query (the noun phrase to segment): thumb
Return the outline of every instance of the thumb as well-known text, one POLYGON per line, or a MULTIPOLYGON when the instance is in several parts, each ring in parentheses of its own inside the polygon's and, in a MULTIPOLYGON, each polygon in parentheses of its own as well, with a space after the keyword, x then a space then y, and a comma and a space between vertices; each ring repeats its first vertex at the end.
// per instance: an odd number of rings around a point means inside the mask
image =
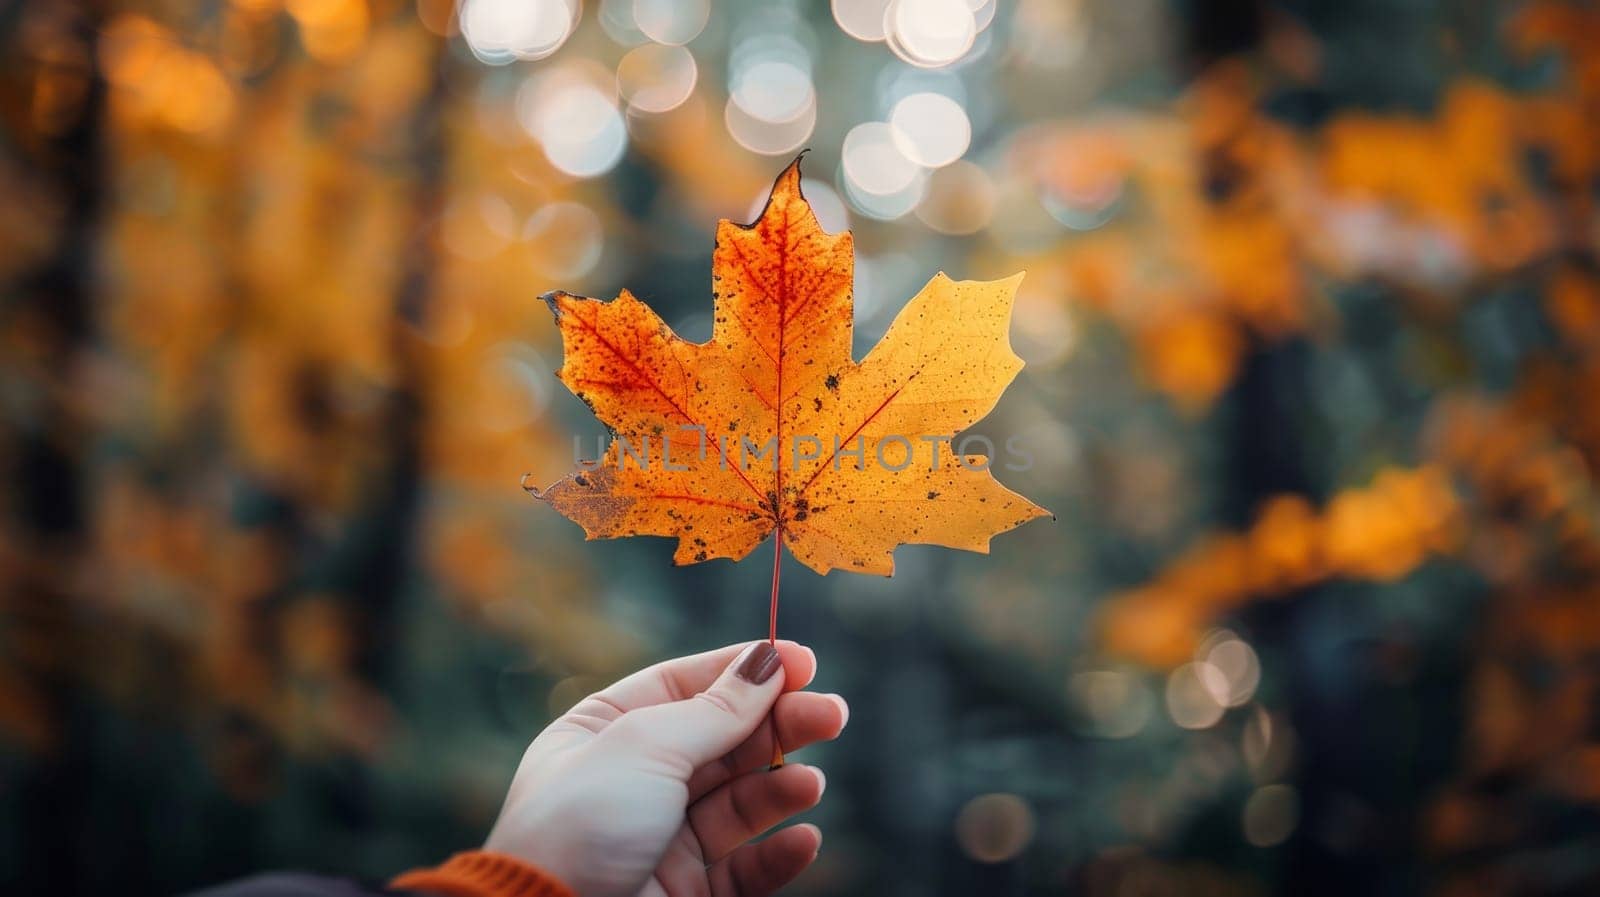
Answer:
POLYGON ((688 764, 685 774, 732 751, 757 728, 770 711, 783 688, 784 672, 780 655, 769 642, 756 642, 741 652, 707 689, 685 700, 642 708, 628 713, 605 731, 636 746, 659 750, 688 764))

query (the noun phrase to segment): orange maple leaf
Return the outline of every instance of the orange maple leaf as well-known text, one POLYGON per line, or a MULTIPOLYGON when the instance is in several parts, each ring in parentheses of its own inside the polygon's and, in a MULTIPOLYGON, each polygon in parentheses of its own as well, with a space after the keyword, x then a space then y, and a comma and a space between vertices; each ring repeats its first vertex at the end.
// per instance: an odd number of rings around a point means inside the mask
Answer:
POLYGON ((565 360, 558 376, 612 431, 606 455, 543 490, 528 489, 582 526, 590 539, 643 535, 676 536, 675 564, 744 557, 773 532, 797 559, 820 574, 836 568, 891 575, 894 547, 907 543, 935 544, 986 553, 992 536, 1049 513, 996 482, 983 455, 956 456, 953 437, 988 413, 1023 364, 1010 348, 1007 332, 1019 275, 996 281, 955 281, 937 274, 902 310, 877 346, 859 364, 851 358, 853 245, 851 233, 824 233, 801 193, 798 158, 778 178, 759 220, 748 226, 719 222, 713 261, 714 330, 711 340, 696 345, 677 336, 652 310, 625 290, 611 303, 557 291, 546 295, 563 337, 565 360))

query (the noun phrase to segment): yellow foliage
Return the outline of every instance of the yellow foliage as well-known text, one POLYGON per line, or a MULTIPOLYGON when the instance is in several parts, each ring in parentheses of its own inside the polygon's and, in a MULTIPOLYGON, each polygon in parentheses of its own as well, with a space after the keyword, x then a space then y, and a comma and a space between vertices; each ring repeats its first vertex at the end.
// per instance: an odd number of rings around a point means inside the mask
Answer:
POLYGON ((1099 633, 1108 649, 1151 665, 1172 666, 1191 658, 1202 634, 1217 616, 1253 598, 1275 596, 1331 578, 1392 580, 1406 574, 1432 555, 1450 552, 1459 545, 1462 505, 1443 468, 1428 466, 1410 469, 1391 468, 1380 471, 1369 486, 1340 493, 1319 514, 1300 496, 1282 495, 1263 503, 1251 528, 1243 534, 1222 533, 1201 539, 1148 584, 1110 597, 1102 607, 1099 633))

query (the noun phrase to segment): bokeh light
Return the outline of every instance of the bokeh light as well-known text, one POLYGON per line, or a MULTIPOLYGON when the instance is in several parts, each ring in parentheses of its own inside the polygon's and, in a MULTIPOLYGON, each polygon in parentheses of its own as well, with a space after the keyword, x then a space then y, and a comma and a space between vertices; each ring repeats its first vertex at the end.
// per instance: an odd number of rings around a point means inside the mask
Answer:
POLYGON ((1074 705, 1085 718, 1090 733, 1099 737, 1118 739, 1133 737, 1143 730, 1154 712, 1155 700, 1150 690, 1136 673, 1118 670, 1097 670, 1074 673, 1069 682, 1069 693, 1074 705))
POLYGON ((615 103, 613 80, 583 67, 571 66, 546 70, 528 79, 518 93, 518 116, 524 128, 539 144, 554 167, 573 177, 593 177, 607 172, 620 161, 628 142, 626 125, 615 103))
POLYGON ((678 45, 687 44, 700 34, 709 20, 711 5, 709 0, 633 0, 633 17, 636 27, 645 35, 657 43, 668 45, 678 45))
POLYGON ((973 13, 966 0, 892 0, 885 11, 884 28, 887 44, 897 57, 913 65, 932 68, 947 65, 957 61, 972 48, 978 29, 973 13))
POLYGON ((998 0, 967 0, 969 8, 973 11, 975 26, 981 35, 993 22, 998 10, 998 0))
POLYGON ((599 7, 596 17, 603 31, 617 44, 627 47, 634 47, 648 42, 652 40, 640 30, 635 17, 634 0, 600 0, 599 7))
POLYGON ((551 55, 563 45, 575 28, 581 8, 580 0, 463 0, 459 13, 461 33, 477 59, 492 65, 504 65, 516 60, 537 60, 551 55))
POLYGON ((999 863, 1014 859, 1028 847, 1034 837, 1036 824, 1032 807, 1018 795, 1007 793, 991 793, 972 798, 961 810, 956 820, 956 838, 963 851, 971 858, 982 863, 999 863))
POLYGON ((971 140, 971 126, 965 111, 957 101, 940 93, 922 92, 907 96, 897 102, 890 115, 889 122, 896 145, 905 156, 920 165, 929 168, 938 168, 956 161, 966 152, 971 140))
POLYGON ((868 216, 888 220, 902 216, 911 211, 921 199, 926 185, 926 174, 920 166, 904 154, 896 142, 892 128, 885 122, 866 122, 856 126, 847 133, 841 145, 841 166, 846 194, 857 209, 868 216))
POLYGON ((578 202, 562 201, 543 205, 528 218, 520 234, 535 268, 544 276, 554 280, 577 281, 588 275, 601 260, 604 247, 604 232, 602 222, 592 209, 578 202))
POLYGON ((1226 693, 1227 680, 1220 670, 1203 661, 1184 664, 1176 669, 1168 676, 1166 690, 1166 704, 1169 715, 1178 726, 1187 729, 1206 729, 1216 724, 1223 716, 1225 706, 1218 698, 1219 693, 1226 693))
POLYGON ((485 427, 496 432, 509 432, 531 425, 544 411, 550 399, 549 364, 540 354, 529 346, 507 343, 493 349, 487 355, 480 373, 488 398, 476 412, 485 427))
POLYGON ((809 71, 792 62, 779 59, 748 60, 732 77, 731 98, 748 116, 761 121, 777 124, 794 121, 815 105, 816 98, 809 71))
POLYGON ((1299 819, 1299 800, 1297 792, 1290 786, 1282 784, 1272 784, 1256 789, 1250 796, 1244 806, 1242 816, 1242 828, 1246 842, 1257 847, 1270 847, 1282 843, 1292 834, 1299 819))
POLYGON ((731 95, 725 104, 724 121, 728 132, 739 145, 752 152, 769 156, 790 154, 800 149, 811 135, 816 124, 817 106, 814 96, 798 115, 784 122, 773 122, 755 116, 746 111, 731 95))
POLYGON ((842 31, 855 39, 868 42, 877 42, 885 39, 885 13, 891 0, 831 0, 831 11, 836 22, 842 31))
POLYGON ((619 94, 632 110, 649 113, 663 113, 678 107, 692 95, 698 78, 698 69, 693 55, 683 47, 654 44, 646 44, 629 51, 618 64, 617 77, 619 94))
POLYGON ((812 77, 810 53, 793 34, 780 32, 761 32, 738 40, 729 58, 729 93, 724 116, 728 130, 738 144, 751 151, 765 155, 779 155, 795 152, 809 139, 817 122, 818 100, 812 77))
POLYGON ((1255 652, 1247 643, 1228 630, 1218 630, 1201 643, 1202 660, 1222 674, 1222 684, 1216 696, 1220 702, 1229 707, 1239 706, 1249 701, 1254 694, 1261 677, 1259 661, 1255 652))

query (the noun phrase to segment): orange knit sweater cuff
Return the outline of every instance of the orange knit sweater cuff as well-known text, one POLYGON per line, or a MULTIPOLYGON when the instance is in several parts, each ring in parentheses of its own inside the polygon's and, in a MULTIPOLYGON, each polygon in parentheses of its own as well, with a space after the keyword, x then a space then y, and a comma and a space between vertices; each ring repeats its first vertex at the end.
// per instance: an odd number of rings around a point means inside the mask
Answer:
POLYGON ((393 889, 425 891, 444 897, 576 897, 571 889, 551 874, 536 866, 506 855, 484 851, 465 851, 455 855, 439 866, 412 870, 397 876, 388 885, 393 889))

